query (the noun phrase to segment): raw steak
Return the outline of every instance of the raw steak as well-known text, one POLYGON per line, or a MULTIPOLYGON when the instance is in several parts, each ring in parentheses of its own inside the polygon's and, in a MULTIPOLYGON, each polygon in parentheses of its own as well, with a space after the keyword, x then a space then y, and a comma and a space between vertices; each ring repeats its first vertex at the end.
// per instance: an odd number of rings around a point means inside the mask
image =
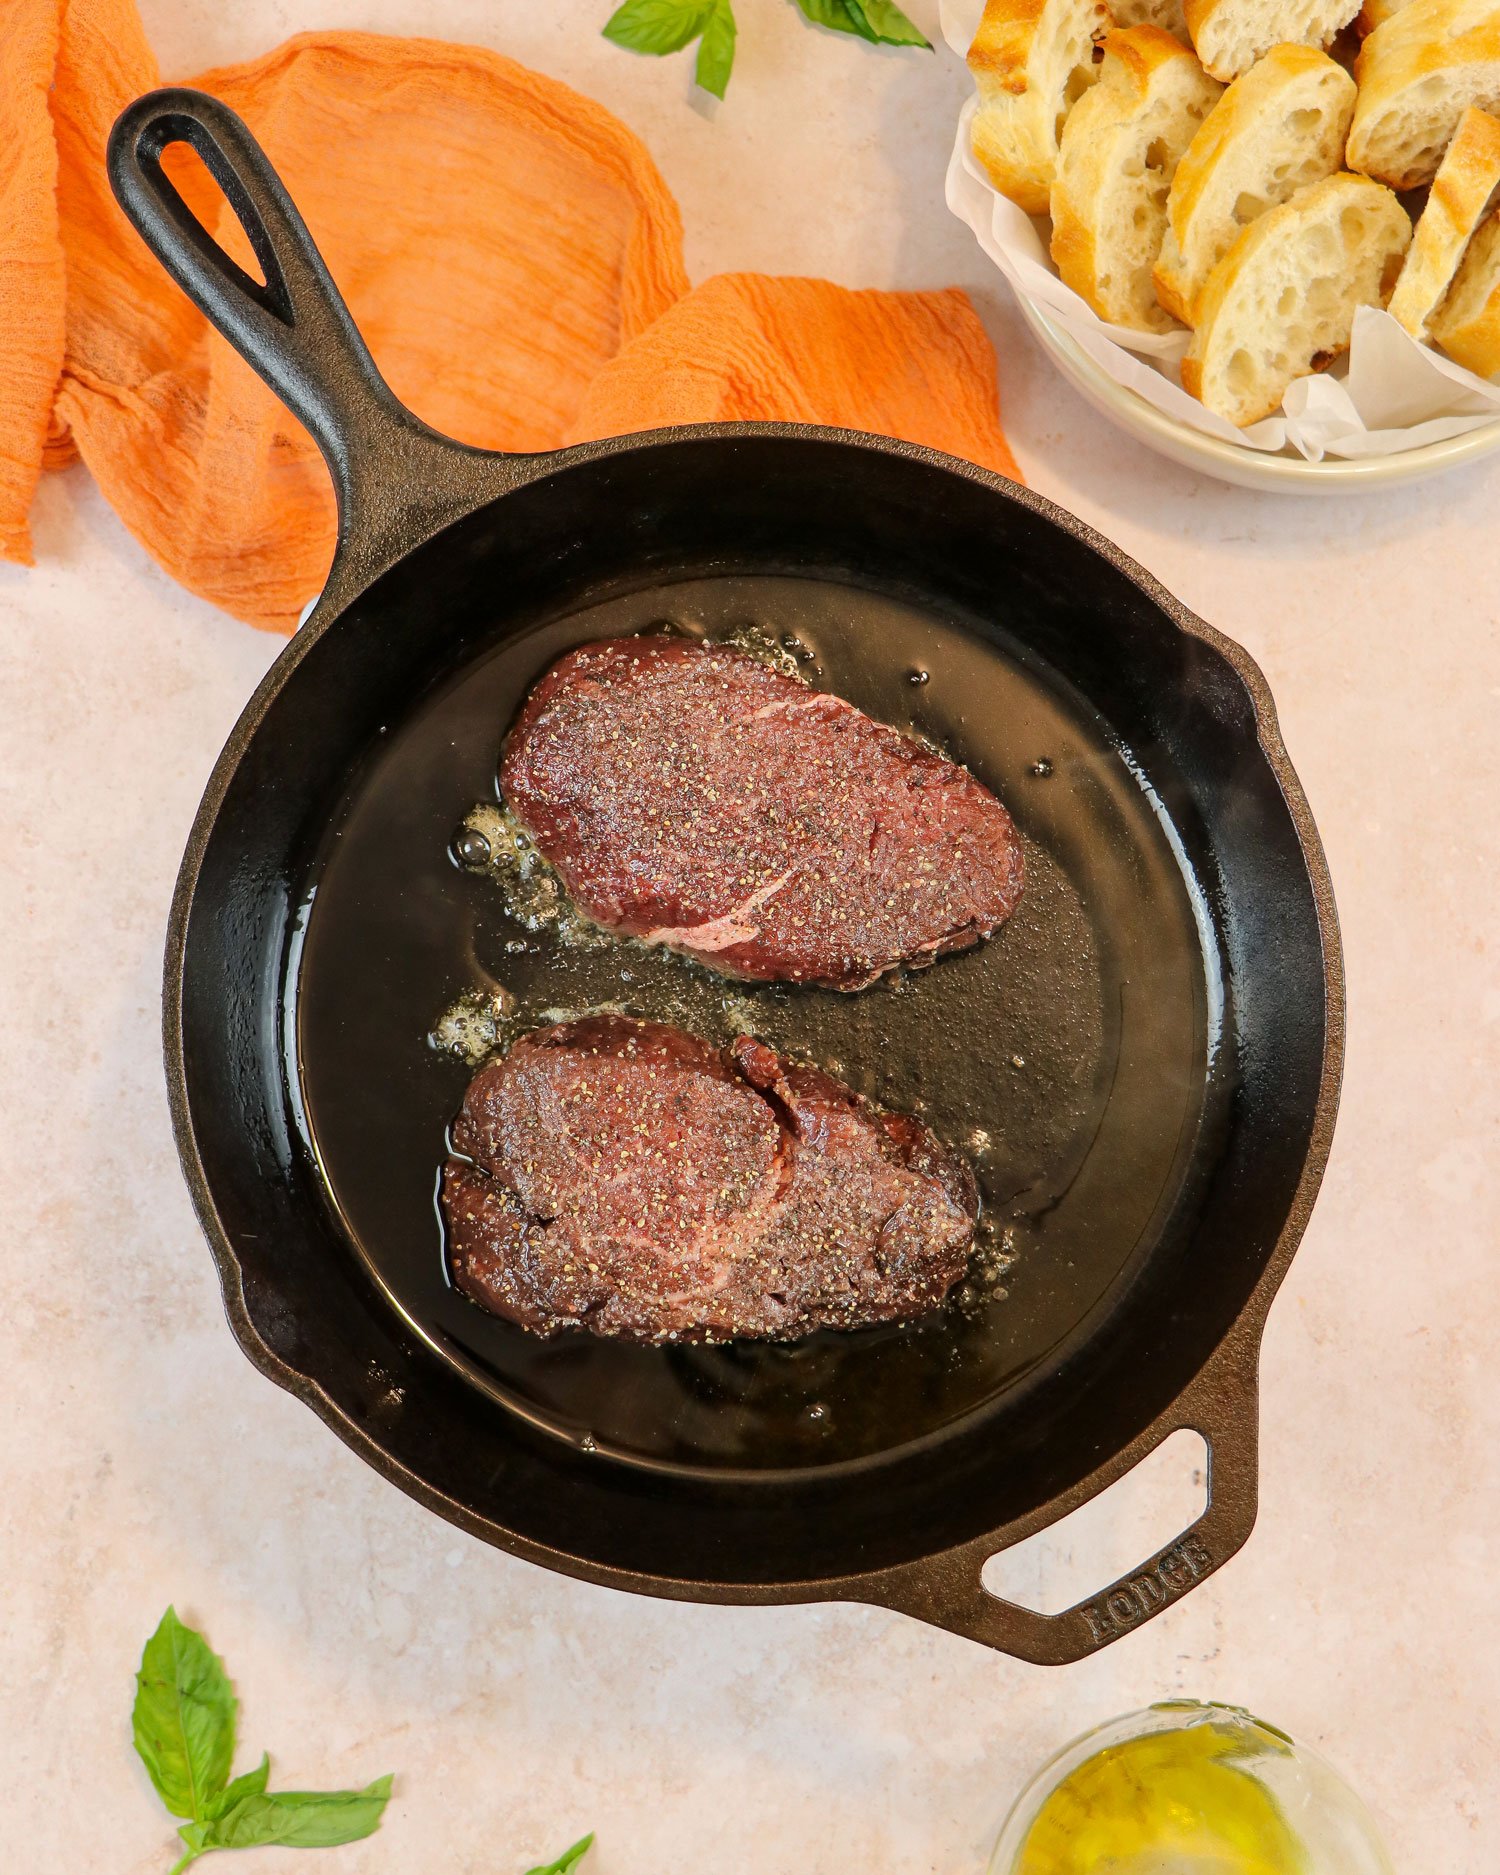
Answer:
POLYGON ((535 685, 505 745, 500 776, 504 800, 585 915, 609 929, 681 951, 727 975, 860 989, 899 964, 924 964, 990 934, 1014 910, 1024 883, 1020 837, 1003 805, 964 769, 867 716, 842 698, 809 688, 741 651, 665 635, 598 641, 566 655, 535 685))
POLYGON ((604 1014, 543 1029, 519 1039, 505 1058, 482 1069, 468 1088, 441 1183, 452 1273, 461 1291, 496 1314, 544 1335, 570 1326, 647 1342, 799 1337, 812 1330, 910 1318, 936 1307, 965 1270, 979 1203, 971 1172, 912 1117, 882 1112, 818 1069, 790 1062, 756 1039, 741 1035, 724 1051, 672 1026, 604 1014))

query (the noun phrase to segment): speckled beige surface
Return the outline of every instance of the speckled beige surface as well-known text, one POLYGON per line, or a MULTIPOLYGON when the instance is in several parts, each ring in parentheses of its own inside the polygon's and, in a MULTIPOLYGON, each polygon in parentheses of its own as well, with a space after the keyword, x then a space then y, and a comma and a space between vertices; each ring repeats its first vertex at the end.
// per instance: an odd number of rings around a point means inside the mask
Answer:
POLYGON ((1110 432, 1050 375, 940 193, 963 72, 946 58, 871 54, 804 29, 784 0, 741 0, 742 66, 723 108, 690 99, 684 65, 638 62, 596 40, 608 0, 147 0, 144 10, 169 76, 260 50, 301 25, 360 25, 473 39, 517 54, 605 100, 645 135, 683 203, 694 276, 729 266, 825 271, 850 284, 967 282, 1002 355, 1009 433, 1033 483, 1100 526, 1263 663, 1326 840, 1346 932, 1352 1018, 1344 1110, 1325 1192, 1266 1336, 1262 1521, 1246 1553, 1164 1618, 1085 1666, 1043 1673, 874 1609, 723 1610, 636 1601, 550 1576, 461 1536, 395 1493, 238 1355, 175 1165, 157 1050, 157 967, 177 854, 215 751, 276 645, 185 596, 147 563, 78 470, 49 480, 36 511, 37 570, 0 569, 0 941, 5 1122, 1 1128, 0 1497, 0 1844, 6 1869, 143 1875, 169 1866, 169 1830, 128 1749, 130 1678, 141 1641, 168 1599, 208 1626, 239 1679, 246 1751, 269 1745, 294 1783, 400 1773, 387 1827, 374 1841, 319 1858, 268 1851, 241 1857, 242 1875, 310 1867, 330 1875, 508 1875, 592 1825, 602 1838, 590 1875, 705 1869, 743 1875, 977 1875, 1008 1799, 1040 1759, 1080 1728, 1154 1697, 1181 1692, 1239 1700, 1322 1746, 1373 1801, 1404 1875, 1490 1875, 1500 1864, 1500 1656, 1493 1609, 1500 1570, 1500 1192, 1497 1187, 1500 659, 1494 535, 1500 464, 1393 497, 1302 507, 1193 480, 1110 432))

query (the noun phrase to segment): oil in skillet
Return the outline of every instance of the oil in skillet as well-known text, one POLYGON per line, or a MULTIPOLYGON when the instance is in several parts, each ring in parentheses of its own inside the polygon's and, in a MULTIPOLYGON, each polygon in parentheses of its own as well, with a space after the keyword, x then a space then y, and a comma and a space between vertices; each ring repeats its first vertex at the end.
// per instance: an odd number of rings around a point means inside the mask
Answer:
POLYGON ((1008 805, 1027 839, 1028 888, 1012 920, 989 943, 855 995, 722 980, 679 957, 610 939, 585 949, 510 917, 492 880, 456 862, 449 845, 475 802, 494 803, 499 740, 537 677, 574 644, 662 625, 662 591, 620 595, 499 642, 394 724, 356 779, 313 870, 297 991, 295 1076, 322 1172, 355 1248, 413 1326, 475 1383, 536 1424, 618 1458, 729 1471, 826 1464, 909 1442, 1002 1399, 1129 1281, 1136 1246, 1172 1197, 1193 1138, 1210 1014, 1193 907, 1157 815, 1125 762, 1112 758, 1085 706, 987 620, 941 620, 901 600, 839 582, 761 577, 696 579, 672 588, 671 623, 719 640, 775 620, 777 645, 814 682, 963 759, 1008 805), (915 1112, 972 1158, 994 1232, 967 1296, 911 1327, 816 1335, 801 1344, 649 1349, 569 1335, 544 1343, 486 1315, 445 1283, 432 1184, 471 1067, 423 1045, 438 1015, 463 995, 484 1000, 497 1021, 610 1005, 718 1037, 743 1028, 824 1064, 883 1105, 915 1112))

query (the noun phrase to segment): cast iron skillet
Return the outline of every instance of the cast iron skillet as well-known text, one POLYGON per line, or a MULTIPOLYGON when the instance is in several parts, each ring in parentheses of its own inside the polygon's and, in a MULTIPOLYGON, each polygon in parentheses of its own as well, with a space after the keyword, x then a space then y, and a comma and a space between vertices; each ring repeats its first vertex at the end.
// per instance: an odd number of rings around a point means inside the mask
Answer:
POLYGON ((126 212, 176 280, 313 433, 338 489, 339 543, 321 600, 250 702, 214 770, 190 837, 171 913, 165 976, 165 1055, 178 1147, 241 1347, 388 1478, 445 1517, 506 1550, 600 1584, 712 1602, 879 1602, 1038 1663, 1075 1660, 1153 1616, 1242 1546, 1256 1514, 1257 1350, 1267 1308, 1305 1226, 1330 1146, 1342 1049, 1342 969, 1324 857, 1257 667, 1089 528, 1026 489, 925 448, 799 425, 702 425, 512 458, 460 446, 415 419, 384 385, 296 211, 241 120, 206 95, 166 89, 130 106, 110 139, 110 179, 126 212), (456 993, 504 981, 527 1016, 608 999, 724 1034, 746 1022, 930 1120, 973 1155, 986 1191, 987 1260, 965 1294, 925 1323, 774 1348, 626 1349, 576 1334, 543 1344, 485 1315, 445 1286, 432 1183, 468 1070, 426 1046, 426 1030, 456 993), (698 633, 768 630, 827 685, 943 741, 1007 799, 1028 838, 1030 889, 1012 926, 978 950, 861 997, 728 986, 680 961, 617 945, 578 951, 515 923, 493 881, 455 864, 449 839, 476 800, 492 800, 499 738, 529 684, 568 643, 663 624, 698 633), (986 1558, 1091 1498, 1180 1426, 1198 1429, 1211 1446, 1210 1504, 1192 1530, 1089 1602, 1049 1617, 995 1598, 980 1582, 986 1558), (162 150, 180 140, 198 151, 246 227, 266 283, 244 273, 198 224, 161 170, 162 150))

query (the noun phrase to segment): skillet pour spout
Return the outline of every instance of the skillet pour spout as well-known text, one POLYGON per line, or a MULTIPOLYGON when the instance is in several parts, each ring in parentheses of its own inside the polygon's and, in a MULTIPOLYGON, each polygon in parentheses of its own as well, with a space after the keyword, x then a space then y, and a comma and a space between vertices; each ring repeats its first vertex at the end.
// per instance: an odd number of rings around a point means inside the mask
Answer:
MULTIPOLYGON (((164 1048, 177 1146, 240 1347, 392 1483, 496 1547, 591 1583, 722 1604, 850 1599, 883 1604, 1038 1664, 1077 1660, 1154 1618, 1224 1564, 1250 1536, 1257 1500, 1257 1364, 1264 1319, 1309 1217, 1332 1139, 1343 1047, 1343 969, 1325 857, 1258 668, 1096 532, 1027 488, 913 444, 803 425, 699 425, 516 458, 459 445, 407 412, 382 380, 297 211, 245 124, 211 96, 176 88, 131 104, 110 137, 109 177, 126 215, 175 280, 307 427, 327 461, 340 507, 336 552, 321 599, 248 704, 210 777, 181 865, 165 947, 164 1048), (1036 886, 1001 936, 914 979, 906 992, 763 1005, 765 1021, 813 1024, 821 1051, 996 1134, 986 1202, 1028 1236, 1000 1294, 911 1326, 773 1348, 618 1349, 586 1336, 536 1343, 446 1289, 431 1187, 464 1074, 424 1046, 432 1016, 505 946, 494 893, 448 861, 447 839, 476 800, 492 800, 502 730, 541 671, 572 644, 670 619, 726 633, 752 613, 798 619, 838 689, 875 714, 937 728, 1016 813, 1036 886), (1183 1426, 1200 1431, 1211 1451, 1207 1510, 1188 1532, 1084 1602, 1049 1616, 996 1597, 981 1582, 985 1560, 1089 1500, 1183 1426), (163 150, 190 143, 226 193, 265 275, 257 282, 219 247, 163 173, 163 150), (934 679, 913 692, 906 675, 919 652, 934 679)), ((537 1010, 619 974, 525 944, 515 965, 537 1010)), ((669 962, 635 986, 644 1013, 665 1016, 686 991, 669 962)))

